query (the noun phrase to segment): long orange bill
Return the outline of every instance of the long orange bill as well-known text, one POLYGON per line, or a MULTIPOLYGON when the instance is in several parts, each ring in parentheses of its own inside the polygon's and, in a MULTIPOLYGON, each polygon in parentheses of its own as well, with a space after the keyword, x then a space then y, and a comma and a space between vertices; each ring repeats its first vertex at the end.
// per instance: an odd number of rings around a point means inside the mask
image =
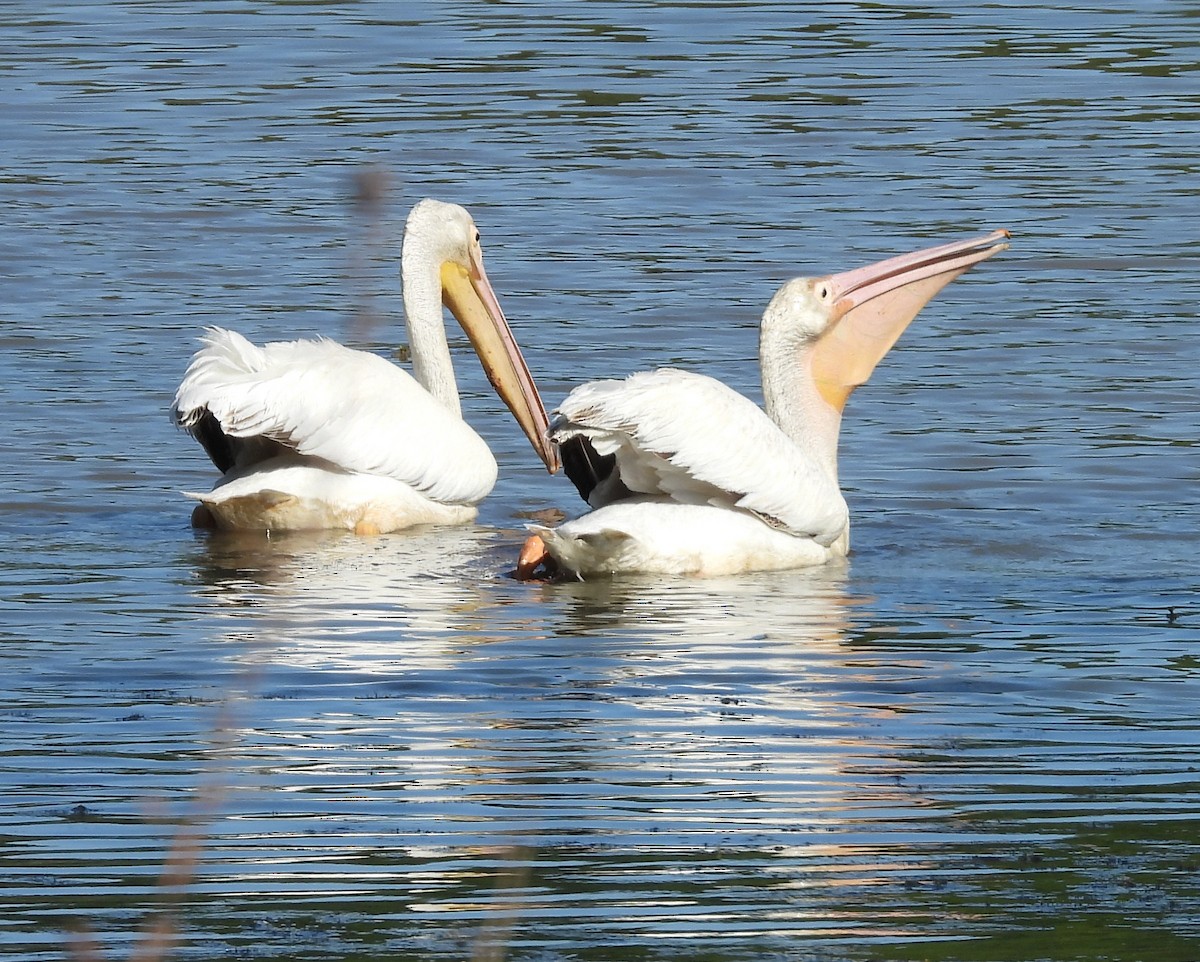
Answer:
POLYGON ((480 250, 476 247, 471 250, 470 269, 448 261, 441 266, 443 302, 454 315, 471 341, 490 383, 508 407, 550 473, 556 472, 560 465, 557 447, 548 439, 548 416, 536 386, 484 270, 480 250))

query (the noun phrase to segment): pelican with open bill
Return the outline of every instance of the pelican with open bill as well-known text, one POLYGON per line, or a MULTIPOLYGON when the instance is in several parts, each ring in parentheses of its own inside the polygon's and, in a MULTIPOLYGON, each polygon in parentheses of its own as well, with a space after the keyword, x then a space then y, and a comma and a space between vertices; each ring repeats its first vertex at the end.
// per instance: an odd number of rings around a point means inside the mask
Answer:
POLYGON ((941 288, 973 266, 1007 248, 1008 230, 1003 230, 894 257, 869 266, 814 279, 798 278, 787 282, 770 301, 760 325, 760 356, 764 409, 713 378, 668 368, 582 385, 571 392, 551 419, 550 436, 560 447, 565 470, 594 511, 554 528, 533 525, 516 570, 519 578, 533 578, 546 571, 583 577, 621 572, 675 573, 709 575, 816 565, 848 554, 850 516, 838 482, 838 438, 845 401, 869 376, 916 315, 941 288))

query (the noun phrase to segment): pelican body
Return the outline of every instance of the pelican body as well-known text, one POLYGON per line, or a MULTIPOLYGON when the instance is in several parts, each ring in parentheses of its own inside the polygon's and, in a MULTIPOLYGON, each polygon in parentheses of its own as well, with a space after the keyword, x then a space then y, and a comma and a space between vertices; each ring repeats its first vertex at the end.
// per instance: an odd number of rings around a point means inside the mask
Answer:
POLYGON ((516 570, 519 578, 531 578, 543 569, 583 577, 624 572, 712 575, 816 565, 848 554, 850 516, 838 482, 837 450, 842 411, 851 392, 864 382, 918 312, 942 287, 971 267, 1007 247, 1008 231, 998 230, 986 235, 891 258, 869 266, 816 279, 798 278, 786 283, 773 297, 761 318, 759 351, 765 409, 713 378, 672 368, 636 374, 624 379, 589 382, 572 391, 552 417, 549 437, 560 446, 565 471, 594 511, 554 528, 533 525, 516 570))
POLYGON ((418 524, 449 524, 470 521, 497 479, 497 464, 487 445, 463 419, 442 312, 444 303, 465 330, 490 380, 550 471, 557 468, 557 453, 547 441, 547 413, 484 270, 477 229, 464 208, 426 198, 412 209, 406 224, 401 261, 403 294, 413 374, 373 353, 353 350, 327 339, 275 342, 258 347, 232 330, 208 328, 178 388, 172 411, 175 422, 195 436, 223 474, 211 492, 187 495, 200 501, 192 522, 232 530, 291 530, 346 529, 365 534, 392 531, 418 524))

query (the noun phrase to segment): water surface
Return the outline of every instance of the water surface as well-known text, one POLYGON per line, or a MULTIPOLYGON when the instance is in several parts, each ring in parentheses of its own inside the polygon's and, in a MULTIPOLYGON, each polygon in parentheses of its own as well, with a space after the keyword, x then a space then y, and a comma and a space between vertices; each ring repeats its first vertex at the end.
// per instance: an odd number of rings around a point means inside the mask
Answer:
POLYGON ((1198 875, 1197 424, 1196 17, 1167 1, 1033 10, 1022 4, 774 3, 201 3, 10 5, 4 12, 0 273, 0 450, 0 665, 8 682, 0 709, 0 939, 18 958, 62 959, 66 929, 86 923, 112 959, 125 957, 143 919, 165 901, 158 874, 179 819, 197 818, 206 846, 181 908, 182 958, 482 958, 499 946, 513 959, 1191 959, 1200 955, 1198 875), (320 333, 388 353, 402 339, 396 262, 404 215, 424 195, 467 204, 482 230, 489 273, 549 400, 581 380, 670 363, 714 374, 757 398, 756 318, 779 283, 1001 225, 1014 231, 1014 246, 942 292, 846 409, 840 471, 854 517, 855 552, 844 566, 739 578, 521 585, 507 578, 527 511, 581 509, 564 479, 546 477, 468 356, 458 366, 468 416, 496 450, 503 476, 475 526, 362 540, 347 537, 233 538, 192 532, 182 491, 212 484, 201 450, 169 425, 165 410, 201 327, 225 323, 258 340, 320 333))

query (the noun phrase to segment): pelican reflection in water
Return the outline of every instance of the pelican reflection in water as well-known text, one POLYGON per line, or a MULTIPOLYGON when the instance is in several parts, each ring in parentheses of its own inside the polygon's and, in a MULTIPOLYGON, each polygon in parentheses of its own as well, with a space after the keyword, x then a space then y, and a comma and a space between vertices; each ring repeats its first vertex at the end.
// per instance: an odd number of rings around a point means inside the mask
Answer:
POLYGON ((560 446, 565 471, 594 511, 554 528, 532 524, 516 573, 527 580, 543 569, 584 576, 631 572, 714 575, 815 565, 846 555, 849 549, 849 513, 838 483, 837 446, 843 408, 850 393, 862 384, 924 305, 953 278, 1007 247, 1008 230, 997 230, 985 235, 894 257, 869 266, 814 279, 798 278, 786 283, 769 302, 760 325, 760 361, 765 410, 713 378, 671 368, 635 374, 626 379, 589 382, 570 392, 550 424, 550 438, 560 446))

